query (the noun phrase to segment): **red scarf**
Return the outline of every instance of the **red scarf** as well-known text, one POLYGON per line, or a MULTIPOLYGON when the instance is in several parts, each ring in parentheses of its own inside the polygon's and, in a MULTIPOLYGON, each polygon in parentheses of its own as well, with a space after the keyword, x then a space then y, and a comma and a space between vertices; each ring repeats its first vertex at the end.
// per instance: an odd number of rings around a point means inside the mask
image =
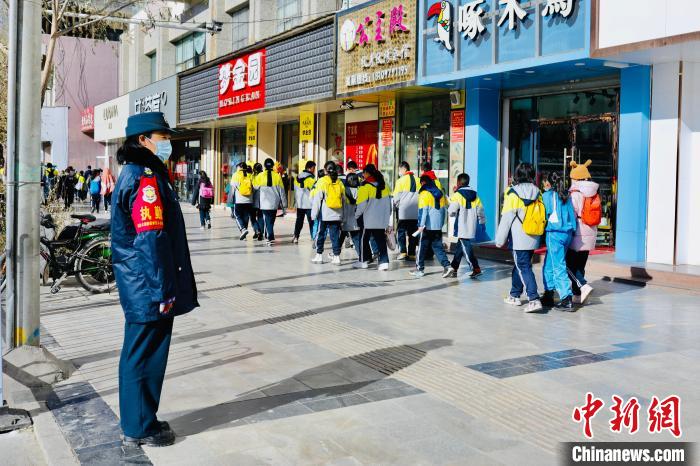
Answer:
POLYGON ((429 177, 433 180, 436 180, 437 178, 433 170, 431 170, 423 172, 423 175, 425 175, 429 177))

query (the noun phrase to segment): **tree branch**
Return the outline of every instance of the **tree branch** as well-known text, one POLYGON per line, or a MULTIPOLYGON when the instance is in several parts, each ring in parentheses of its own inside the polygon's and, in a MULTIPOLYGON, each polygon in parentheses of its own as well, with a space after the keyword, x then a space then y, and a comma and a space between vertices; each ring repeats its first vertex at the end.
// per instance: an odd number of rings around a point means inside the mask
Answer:
POLYGON ((84 27, 97 22, 102 21, 108 18, 114 14, 133 4, 137 2, 137 0, 126 2, 126 3, 104 14, 98 13, 99 17, 91 19, 82 23, 77 24, 65 29, 56 32, 55 35, 60 36, 64 35, 78 28, 84 27))

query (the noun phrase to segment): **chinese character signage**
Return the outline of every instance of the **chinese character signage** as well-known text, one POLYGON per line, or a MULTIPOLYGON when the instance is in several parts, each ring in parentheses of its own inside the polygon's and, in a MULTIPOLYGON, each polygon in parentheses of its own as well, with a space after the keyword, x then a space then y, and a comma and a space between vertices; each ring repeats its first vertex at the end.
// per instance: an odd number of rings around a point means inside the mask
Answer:
POLYGON ((218 116, 228 116, 258 110, 264 108, 265 102, 265 48, 252 53, 238 57, 219 65, 218 84, 219 82, 218 116))
POLYGON ((300 111, 300 115, 299 136, 300 142, 313 142, 314 138, 314 110, 303 109, 300 111))
POLYGON ((94 131, 94 107, 88 107, 81 111, 81 132, 90 132, 94 131))
POLYGON ((373 164, 378 167, 378 152, 377 147, 378 125, 378 121, 371 121, 348 123, 346 125, 346 140, 345 163, 352 160, 357 163, 360 170, 364 169, 367 164, 373 164))
POLYGON ((337 94, 346 94, 376 88, 411 82, 415 79, 416 47, 416 2, 405 2, 394 0, 385 0, 374 3, 367 7, 339 13, 337 18, 338 36, 337 67, 337 94))
POLYGON ((125 137, 125 129, 129 114, 130 94, 124 95, 94 107, 94 140, 102 142, 125 137))
POLYGON ((247 117, 246 118, 246 146, 250 146, 254 147, 257 146, 257 116, 252 115, 247 117))
POLYGON ((396 103, 395 99, 391 99, 379 102, 379 118, 390 118, 395 117, 396 107, 396 103))
POLYGON ((171 127, 175 127, 177 115, 177 77, 174 76, 155 82, 136 90, 132 91, 129 95, 130 106, 128 115, 132 115, 149 112, 162 112, 164 117, 171 127))

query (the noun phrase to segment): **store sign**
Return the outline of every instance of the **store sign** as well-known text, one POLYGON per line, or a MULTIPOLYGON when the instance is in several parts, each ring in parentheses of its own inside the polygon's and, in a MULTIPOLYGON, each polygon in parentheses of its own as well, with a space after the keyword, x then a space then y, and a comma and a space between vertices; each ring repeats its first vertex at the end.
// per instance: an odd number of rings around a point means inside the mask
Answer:
MULTIPOLYGON (((456 20, 458 33, 462 33, 464 38, 475 42, 487 30, 484 21, 486 12, 480 7, 485 4, 487 0, 473 0, 459 6, 456 20)), ((442 44, 446 50, 453 51, 452 39, 453 15, 453 7, 450 1, 445 0, 432 4, 428 10, 426 19, 429 23, 434 21, 438 36, 433 40, 442 44)), ((500 9, 497 15, 498 21, 496 26, 501 27, 507 22, 509 30, 517 29, 518 23, 525 20, 528 14, 521 4, 527 3, 522 0, 499 0, 500 9)), ((544 5, 541 10, 542 17, 560 15, 565 18, 569 17, 573 11, 575 0, 543 0, 544 5)))
POLYGON ((131 115, 149 112, 162 112, 167 122, 174 128, 177 116, 177 80, 176 75, 145 86, 130 93, 130 107, 129 111, 131 115))
POLYGON ((218 72, 219 93, 218 102, 218 113, 220 117, 238 114, 262 109, 265 105, 265 49, 248 54, 219 65, 218 72))
POLYGON ((94 107, 94 140, 102 142, 125 137, 125 131, 129 114, 129 108, 130 96, 127 94, 94 107))
POLYGON ((253 146, 253 147, 257 146, 257 116, 254 115, 246 117, 246 145, 249 146, 253 146))
POLYGON ((393 98, 389 100, 385 101, 379 103, 379 118, 388 118, 395 117, 396 109, 396 102, 393 98))
POLYGON ((313 142, 314 138, 314 121, 315 117, 314 110, 310 110, 302 109, 300 112, 300 123, 299 127, 300 135, 299 133, 300 142, 313 142))
POLYGON ((81 111, 81 132, 87 133, 94 131, 94 107, 87 107, 81 111))
POLYGON ((356 162, 360 171, 368 164, 373 164, 378 167, 377 132, 378 134, 378 121, 355 122, 346 124, 346 137, 345 164, 351 160, 356 162))
POLYGON ((416 52, 415 48, 416 2, 402 2, 394 0, 384 0, 367 7, 338 14, 337 22, 339 26, 338 35, 337 94, 343 94, 412 81, 415 77, 416 52))

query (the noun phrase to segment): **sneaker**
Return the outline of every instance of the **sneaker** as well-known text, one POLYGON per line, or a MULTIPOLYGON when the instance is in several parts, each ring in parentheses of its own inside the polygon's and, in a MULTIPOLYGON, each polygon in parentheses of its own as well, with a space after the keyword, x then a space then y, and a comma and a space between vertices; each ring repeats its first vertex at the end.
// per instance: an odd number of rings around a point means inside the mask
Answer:
POLYGON ((381 271, 388 271, 389 269, 389 263, 380 263, 378 266, 378 270, 381 271))
POLYGON ((366 269, 369 267, 369 263, 367 262, 362 262, 358 261, 353 264, 353 268, 360 269, 366 269))
POLYGON ((379 253, 372 253, 372 260, 377 260, 379 257, 379 253))
POLYGON ((331 263, 334 265, 341 265, 341 261, 340 256, 333 255, 331 263))
POLYGON ((474 268, 469 276, 470 279, 475 279, 483 274, 483 273, 480 268, 476 268, 475 270, 474 268))
POLYGON ((312 263, 316 263, 319 264, 323 263, 323 255, 317 253, 312 260, 312 263))
POLYGON ((550 290, 546 290, 548 291, 545 291, 541 298, 541 302, 543 306, 549 307, 553 307, 555 305, 554 298, 554 291, 550 290))
POLYGON ((334 258, 334 254, 333 252, 329 252, 328 255, 329 259, 333 260, 332 259, 334 258))
POLYGON ((543 308, 541 301, 538 299, 534 299, 536 300, 529 301, 529 302, 525 310, 526 313, 529 313, 541 311, 543 308))
POLYGON ((354 248, 351 238, 350 239, 349 237, 345 239, 343 248, 344 247, 346 249, 350 249, 354 248))
POLYGON ((297 244, 299 243, 299 239, 298 237, 294 237, 292 241, 293 244, 297 244))
POLYGON ((249 232, 248 229, 245 229, 241 231, 239 238, 239 240, 245 240, 249 232))
POLYGON ((586 284, 581 287, 581 304, 585 304, 586 301, 593 290, 592 286, 588 284, 586 284))
POLYGON ((408 255, 407 253, 401 253, 397 256, 397 260, 407 260, 405 259, 409 256, 408 255))
POLYGON ((581 296, 579 295, 573 295, 572 298, 572 302, 575 304, 581 304, 581 296))
POLYGON ((154 435, 142 438, 134 438, 126 436, 122 436, 123 446, 136 447, 143 445, 154 447, 165 447, 174 444, 175 440, 175 433, 169 429, 167 430, 163 429, 154 435))
POLYGON ((563 311, 573 312, 574 308, 571 296, 567 296, 567 297, 561 300, 555 307, 563 311))
POLYGON ((206 224, 208 229, 211 229, 212 228, 211 224, 211 221, 207 221, 206 224))
POLYGON ((200 230, 204 230, 205 228, 206 227, 202 225, 201 227, 200 225, 200 230))
POLYGON ((409 255, 406 257, 406 261, 411 261, 415 262, 416 258, 416 256, 414 255, 409 255))
POLYGON ((257 241, 263 241, 264 239, 263 233, 262 232, 258 232, 254 237, 257 241))
POLYGON ((275 240, 273 239, 271 240, 267 240, 266 242, 267 246, 271 246, 275 244, 275 240))
POLYGON ((522 303, 519 297, 514 297, 509 295, 508 297, 504 298, 504 303, 510 305, 516 306, 520 306, 523 304, 522 303))
POLYGON ((409 270, 409 274, 417 278, 420 278, 425 276, 425 274, 424 270, 415 269, 410 271, 409 270))
POLYGON ((456 278, 457 276, 457 270, 451 267, 445 267, 442 276, 442 278, 456 278))

